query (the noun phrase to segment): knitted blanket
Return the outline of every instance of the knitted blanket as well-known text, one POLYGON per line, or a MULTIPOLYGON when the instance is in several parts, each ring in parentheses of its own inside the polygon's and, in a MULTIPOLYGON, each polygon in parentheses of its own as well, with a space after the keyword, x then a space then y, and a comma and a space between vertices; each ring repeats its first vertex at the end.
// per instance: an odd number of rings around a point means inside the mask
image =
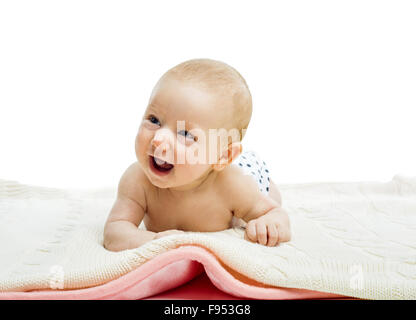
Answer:
POLYGON ((190 261, 201 262, 214 284, 221 289, 237 296, 256 298, 287 298, 303 296, 292 293, 318 292, 367 299, 416 299, 416 178, 397 175, 389 182, 312 183, 305 184, 278 185, 282 195, 283 205, 291 218, 292 240, 272 248, 244 241, 244 229, 236 228, 210 233, 187 232, 154 240, 138 248, 119 252, 110 252, 103 248, 103 227, 116 195, 116 189, 101 189, 93 190, 71 189, 66 190, 25 185, 12 181, 0 180, 0 298, 24 298, 35 292, 44 293, 56 292, 65 298, 72 291, 72 298, 83 298, 81 294, 98 286, 107 294, 83 296, 90 298, 142 298, 143 294, 137 288, 124 296, 120 293, 111 295, 108 290, 115 290, 118 279, 131 284, 139 277, 141 281, 170 264, 170 271, 157 279, 158 283, 146 282, 146 286, 159 288, 145 291, 154 293, 167 288, 160 284, 162 278, 178 278, 173 286, 188 281, 199 272, 190 261))

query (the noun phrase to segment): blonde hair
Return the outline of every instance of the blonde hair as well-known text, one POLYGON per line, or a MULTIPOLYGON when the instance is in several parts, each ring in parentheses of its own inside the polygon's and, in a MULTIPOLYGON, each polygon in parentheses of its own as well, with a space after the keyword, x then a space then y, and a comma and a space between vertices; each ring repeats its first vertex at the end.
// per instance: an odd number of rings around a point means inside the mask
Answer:
POLYGON ((168 77, 173 77, 177 80, 188 82, 201 87, 203 89, 210 90, 217 94, 230 99, 232 108, 233 126, 239 130, 241 139, 242 139, 250 121, 252 113, 252 99, 250 91, 245 80, 237 70, 225 63, 217 60, 207 59, 193 59, 181 63, 168 70, 161 78, 159 82, 168 77))

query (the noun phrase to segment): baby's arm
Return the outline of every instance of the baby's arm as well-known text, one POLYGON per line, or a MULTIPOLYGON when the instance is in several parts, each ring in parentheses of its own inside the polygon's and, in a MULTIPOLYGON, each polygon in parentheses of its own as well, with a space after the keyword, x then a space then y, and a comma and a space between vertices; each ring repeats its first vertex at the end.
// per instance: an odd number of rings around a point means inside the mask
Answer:
POLYGON ((156 233, 147 230, 137 229, 144 216, 146 207, 144 190, 143 186, 140 182, 140 175, 138 171, 137 162, 128 168, 121 178, 118 187, 117 198, 107 219, 104 230, 104 247, 111 251, 119 251, 129 249, 136 248, 156 237, 156 233))
MULTIPOLYGON (((286 212, 281 206, 281 201, 280 196, 273 198, 270 190, 269 196, 265 196, 260 192, 257 184, 251 176, 242 174, 240 169, 236 168, 232 175, 229 175, 228 179, 233 179, 228 181, 228 186, 232 185, 228 192, 232 193, 227 195, 232 199, 233 207, 233 213, 236 218, 240 218, 247 222, 245 233, 245 239, 265 245, 270 246, 274 246, 281 242, 289 241, 291 237, 289 217, 286 212)), ((272 194, 278 194, 277 187, 272 194)))

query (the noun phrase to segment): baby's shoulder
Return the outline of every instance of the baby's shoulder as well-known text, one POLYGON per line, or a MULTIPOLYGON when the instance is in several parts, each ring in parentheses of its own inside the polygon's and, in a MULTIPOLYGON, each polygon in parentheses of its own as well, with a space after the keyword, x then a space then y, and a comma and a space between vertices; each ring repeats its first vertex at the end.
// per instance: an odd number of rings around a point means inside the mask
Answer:
POLYGON ((258 186, 251 174, 248 174, 236 164, 232 164, 223 170, 220 182, 221 194, 235 217, 240 218, 245 216, 249 212, 251 212, 256 205, 264 200, 264 196, 260 191, 258 186))
POLYGON ((240 168, 235 164, 233 163, 221 171, 220 178, 218 179, 219 187, 223 193, 221 194, 226 194, 229 199, 237 199, 243 196, 248 193, 254 192, 258 192, 258 187, 256 183, 251 176, 247 174, 240 168))

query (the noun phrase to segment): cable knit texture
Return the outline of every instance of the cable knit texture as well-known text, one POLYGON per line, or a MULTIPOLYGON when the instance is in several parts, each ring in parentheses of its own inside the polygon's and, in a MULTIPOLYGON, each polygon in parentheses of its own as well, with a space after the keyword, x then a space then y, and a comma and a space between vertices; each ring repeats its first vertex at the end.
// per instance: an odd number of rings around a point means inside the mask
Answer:
POLYGON ((389 182, 312 183, 305 184, 278 185, 282 195, 283 205, 290 215, 293 236, 291 241, 272 248, 244 241, 244 229, 235 228, 213 233, 188 232, 182 235, 173 235, 149 242, 141 247, 116 253, 103 248, 103 227, 116 195, 116 189, 103 189, 91 190, 71 189, 65 190, 25 185, 12 181, 0 180, 0 291, 27 291, 37 289, 73 289, 91 287, 106 283, 127 273, 158 255, 184 245, 202 246, 214 254, 231 271, 234 276, 252 280, 259 285, 307 289, 366 299, 416 299, 416 178, 397 175, 389 182))

